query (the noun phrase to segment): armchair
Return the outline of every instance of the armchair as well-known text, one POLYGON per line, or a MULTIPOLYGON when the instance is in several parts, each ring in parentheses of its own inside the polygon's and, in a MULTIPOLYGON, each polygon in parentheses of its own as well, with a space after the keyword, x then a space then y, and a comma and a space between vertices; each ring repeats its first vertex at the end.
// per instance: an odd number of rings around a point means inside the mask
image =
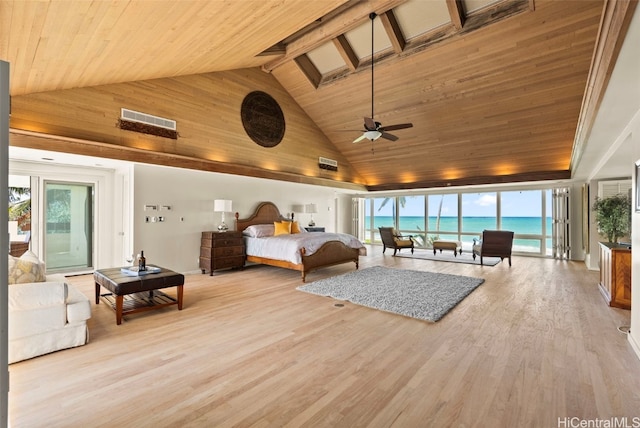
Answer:
POLYGON ((509 265, 512 266, 511 259, 514 231, 490 230, 484 230, 482 234, 481 240, 474 239, 472 250, 472 254, 474 261, 478 255, 482 266, 483 262, 483 256, 490 257, 500 257, 501 260, 508 257, 509 265))
POLYGON ((380 236, 383 243, 383 255, 387 248, 391 248, 395 249, 393 255, 395 256, 397 251, 401 250, 403 248, 410 248, 413 255, 414 249, 414 242, 411 235, 405 236, 398 234, 394 227, 379 227, 380 236))
POLYGON ((87 321, 91 316, 91 307, 89 298, 66 281, 65 277, 59 274, 45 275, 45 267, 31 251, 28 251, 19 258, 9 256, 8 265, 8 360, 9 364, 52 352, 86 344, 89 338, 88 334, 87 321))

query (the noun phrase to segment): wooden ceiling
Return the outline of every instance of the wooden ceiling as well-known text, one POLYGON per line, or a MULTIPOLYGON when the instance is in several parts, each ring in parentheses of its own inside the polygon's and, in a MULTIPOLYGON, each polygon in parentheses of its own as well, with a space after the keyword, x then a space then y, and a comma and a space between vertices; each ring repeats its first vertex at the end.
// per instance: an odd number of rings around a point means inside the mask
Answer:
POLYGON ((626 7, 620 17, 607 15, 612 3, 601 0, 391 0, 174 1, 15 1, 0 1, 0 59, 11 62, 11 93, 13 97, 41 92, 258 67, 265 73, 271 73, 363 180, 369 190, 381 190, 569 178, 603 90, 623 33, 634 6, 626 7), (400 140, 351 143, 360 134, 365 116, 372 116, 371 29, 370 12, 375 12, 374 119, 384 125, 411 122, 414 127, 393 132, 400 140), (612 21, 617 27, 607 46, 601 34, 612 21), (595 48, 604 45, 605 54, 595 48))

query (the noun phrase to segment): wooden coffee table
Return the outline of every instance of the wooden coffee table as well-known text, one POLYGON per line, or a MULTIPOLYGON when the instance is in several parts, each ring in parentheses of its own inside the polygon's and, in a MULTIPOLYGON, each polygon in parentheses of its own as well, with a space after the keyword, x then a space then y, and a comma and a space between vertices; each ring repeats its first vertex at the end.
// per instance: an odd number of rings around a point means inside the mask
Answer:
POLYGON ((160 272, 147 274, 142 276, 131 276, 122 272, 120 268, 94 270, 95 292, 95 300, 98 305, 101 297, 112 306, 116 313, 116 321, 119 326, 124 315, 156 309, 177 304, 180 311, 183 305, 184 275, 161 267, 160 272), (177 287, 177 299, 167 295, 159 290, 173 286, 177 287), (111 292, 100 296, 100 286, 102 286, 111 292))

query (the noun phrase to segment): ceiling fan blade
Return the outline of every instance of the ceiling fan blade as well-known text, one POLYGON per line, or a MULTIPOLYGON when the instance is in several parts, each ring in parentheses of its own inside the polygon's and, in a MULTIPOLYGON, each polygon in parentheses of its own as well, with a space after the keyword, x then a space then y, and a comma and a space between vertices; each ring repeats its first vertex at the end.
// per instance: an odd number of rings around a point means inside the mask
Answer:
POLYGON ((413 123, 405 123, 404 124, 400 124, 385 126, 378 129, 381 131, 388 131, 404 129, 413 127, 413 123))
POLYGON ((382 132, 381 135, 381 137, 391 141, 396 141, 400 138, 396 136, 395 135, 384 132, 382 132))
POLYGON ((368 130, 376 130, 377 128, 376 122, 371 118, 366 117, 364 118, 365 128, 368 130))
POLYGON ((365 139, 367 137, 364 134, 354 140, 353 143, 357 143, 365 139))

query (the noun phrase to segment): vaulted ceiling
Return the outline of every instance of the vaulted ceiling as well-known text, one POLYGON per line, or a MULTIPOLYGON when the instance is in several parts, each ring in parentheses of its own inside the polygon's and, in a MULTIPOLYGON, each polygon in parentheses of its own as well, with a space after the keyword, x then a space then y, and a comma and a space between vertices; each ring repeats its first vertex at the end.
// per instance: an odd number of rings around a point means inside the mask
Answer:
POLYGON ((368 189, 377 190, 570 178, 572 169, 579 160, 597 107, 635 4, 597 0, 407 0, 165 1, 17 1, 0 1, 0 59, 11 62, 11 97, 51 91, 258 67, 265 73, 271 73, 363 180, 368 189), (413 127, 392 132, 398 139, 354 142, 362 133, 365 118, 373 115, 383 126, 411 122, 413 127), (375 60, 372 74, 371 59, 372 22, 375 60), (371 11, 378 15, 370 21, 371 11))

